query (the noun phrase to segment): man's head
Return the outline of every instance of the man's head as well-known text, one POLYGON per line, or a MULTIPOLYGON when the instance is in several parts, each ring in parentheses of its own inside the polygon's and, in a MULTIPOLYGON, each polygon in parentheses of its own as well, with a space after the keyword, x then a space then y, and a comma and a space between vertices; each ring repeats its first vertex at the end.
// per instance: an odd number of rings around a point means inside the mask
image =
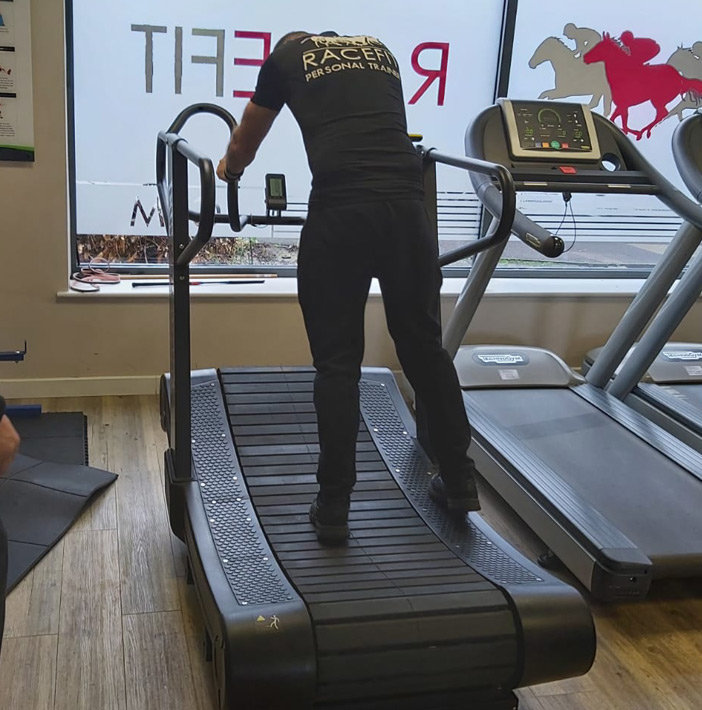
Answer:
POLYGON ((311 36, 312 33, 305 31, 292 31, 282 36, 274 46, 274 51, 291 41, 302 38, 302 37, 311 36))

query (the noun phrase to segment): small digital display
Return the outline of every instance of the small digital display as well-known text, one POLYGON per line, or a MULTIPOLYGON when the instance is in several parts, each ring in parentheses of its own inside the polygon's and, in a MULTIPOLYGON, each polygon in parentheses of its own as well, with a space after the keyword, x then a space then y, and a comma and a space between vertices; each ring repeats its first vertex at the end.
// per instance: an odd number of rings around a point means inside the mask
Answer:
POLYGON ((506 115, 512 153, 517 157, 541 157, 545 158, 561 156, 570 160, 599 158, 599 151, 594 123, 589 110, 581 104, 549 101, 504 101, 502 105, 506 115))
POLYGON ((280 178, 274 177, 276 178, 269 178, 269 196, 275 198, 279 198, 284 196, 283 184, 280 178))
POLYGON ((268 210, 281 211, 287 209, 287 202, 285 178, 284 174, 278 173, 270 173, 265 175, 265 194, 266 206, 268 210))

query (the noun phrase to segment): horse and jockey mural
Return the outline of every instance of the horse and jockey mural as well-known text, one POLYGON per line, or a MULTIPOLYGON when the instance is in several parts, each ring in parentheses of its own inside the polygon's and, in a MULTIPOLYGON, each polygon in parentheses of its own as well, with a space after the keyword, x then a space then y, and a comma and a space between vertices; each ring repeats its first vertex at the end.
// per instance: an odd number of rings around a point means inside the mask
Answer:
POLYGON ((667 118, 676 115, 680 121, 686 109, 696 110, 702 103, 702 41, 693 43, 691 47, 678 47, 665 63, 652 61, 660 55, 660 45, 653 38, 637 36, 628 29, 616 37, 606 32, 600 33, 590 28, 567 23, 562 33, 575 47, 558 37, 548 37, 539 44, 529 61, 529 68, 534 69, 549 61, 554 71, 554 88, 540 92, 539 99, 561 99, 579 96, 591 96, 588 106, 593 109, 602 104, 602 111, 613 121, 619 119, 623 131, 637 139, 650 138, 652 129, 667 118), (629 126, 629 112, 633 107, 650 104, 655 114, 650 122, 639 128, 629 126))

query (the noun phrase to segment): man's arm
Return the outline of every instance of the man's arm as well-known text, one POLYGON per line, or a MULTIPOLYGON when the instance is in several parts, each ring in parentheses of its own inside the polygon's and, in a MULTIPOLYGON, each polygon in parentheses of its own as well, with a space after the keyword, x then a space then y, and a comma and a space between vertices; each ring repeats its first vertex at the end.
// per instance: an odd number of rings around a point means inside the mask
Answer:
POLYGON ((217 174, 220 179, 228 181, 234 176, 238 177, 248 165, 252 162, 261 143, 267 134, 278 112, 258 105, 249 101, 243 113, 241 120, 233 132, 225 156, 221 159, 217 168, 217 174))

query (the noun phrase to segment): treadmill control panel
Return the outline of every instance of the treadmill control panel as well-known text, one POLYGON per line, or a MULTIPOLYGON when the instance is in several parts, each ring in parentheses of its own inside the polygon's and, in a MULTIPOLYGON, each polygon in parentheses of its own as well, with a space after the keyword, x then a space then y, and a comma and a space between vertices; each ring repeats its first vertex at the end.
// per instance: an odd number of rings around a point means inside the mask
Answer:
POLYGON ((510 152, 513 158, 532 159, 546 159, 552 161, 564 160, 569 162, 581 160, 591 161, 600 160, 601 156, 593 119, 589 108, 582 104, 548 101, 528 101, 499 99, 507 130, 510 152))

